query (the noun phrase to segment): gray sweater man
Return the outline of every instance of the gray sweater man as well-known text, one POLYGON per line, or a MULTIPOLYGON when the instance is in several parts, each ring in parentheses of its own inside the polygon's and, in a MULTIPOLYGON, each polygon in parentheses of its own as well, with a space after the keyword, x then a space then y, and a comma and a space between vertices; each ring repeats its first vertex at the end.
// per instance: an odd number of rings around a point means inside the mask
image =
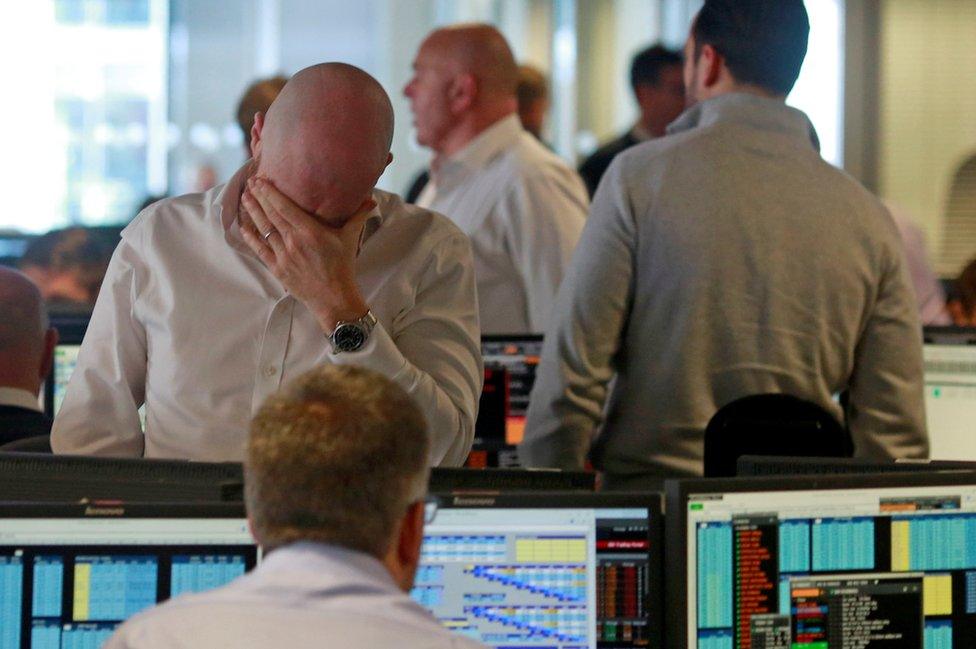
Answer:
POLYGON ((670 127, 671 136, 627 151, 612 165, 597 194, 580 245, 559 295, 532 398, 522 456, 528 466, 582 467, 589 451, 595 467, 607 473, 608 486, 634 484, 636 477, 701 474, 704 426, 721 406, 746 395, 782 391, 812 401, 844 420, 833 394, 850 388, 850 425, 858 455, 868 457, 925 457, 927 450, 923 407, 921 331, 894 224, 883 206, 855 181, 823 161, 811 142, 812 127, 804 114, 776 100, 748 94, 728 94, 697 104, 670 127))

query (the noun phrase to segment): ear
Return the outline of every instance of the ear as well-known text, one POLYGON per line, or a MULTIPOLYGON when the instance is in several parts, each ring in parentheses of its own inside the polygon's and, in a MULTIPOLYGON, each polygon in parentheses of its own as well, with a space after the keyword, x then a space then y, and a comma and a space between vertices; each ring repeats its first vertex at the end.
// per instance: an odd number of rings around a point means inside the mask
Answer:
POLYGON ((455 75, 449 87, 448 101, 453 112, 458 113, 464 112, 474 105, 478 92, 478 84, 476 79, 472 73, 461 73, 455 75))
POLYGON ((252 158, 257 159, 261 148, 261 137, 263 129, 264 116, 262 112, 259 111, 255 113, 253 123, 251 129, 251 141, 250 145, 252 158))
POLYGON ((425 502, 421 500, 413 504, 409 507, 400 524, 399 532, 390 551, 387 556, 386 564, 396 582, 405 593, 412 588, 416 571, 419 564, 422 544, 425 513, 425 502))
POLYGON ((39 369, 39 379, 43 383, 51 372, 53 365, 55 348, 59 339, 59 334, 57 329, 50 327, 46 332, 44 338, 44 347, 41 365, 39 369))
POLYGON ((700 77, 705 88, 710 88, 715 86, 720 80, 722 69, 725 64, 724 58, 711 44, 706 44, 702 46, 698 62, 700 77))

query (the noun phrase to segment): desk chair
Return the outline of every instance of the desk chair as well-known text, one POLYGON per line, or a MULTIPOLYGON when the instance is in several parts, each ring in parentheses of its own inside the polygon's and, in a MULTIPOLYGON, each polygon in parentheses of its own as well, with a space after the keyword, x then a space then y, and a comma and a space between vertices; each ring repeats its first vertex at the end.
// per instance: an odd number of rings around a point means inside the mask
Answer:
POLYGON ((808 457, 852 457, 854 449, 849 431, 828 412, 818 405, 790 395, 780 394, 761 394, 741 398, 722 407, 712 418, 706 427, 704 453, 704 473, 706 477, 731 477, 736 475, 736 462, 741 455, 808 457))

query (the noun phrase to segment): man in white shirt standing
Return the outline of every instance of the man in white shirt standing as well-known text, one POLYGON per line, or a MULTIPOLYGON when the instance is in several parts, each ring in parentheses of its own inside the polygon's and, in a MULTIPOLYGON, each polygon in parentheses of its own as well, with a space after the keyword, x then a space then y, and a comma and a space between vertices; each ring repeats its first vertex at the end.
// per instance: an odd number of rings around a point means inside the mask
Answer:
POLYGON ((287 84, 265 117, 257 114, 252 133, 252 159, 226 184, 204 193, 169 199, 150 206, 127 228, 114 255, 52 435, 54 451, 64 453, 184 458, 213 461, 242 459, 247 422, 260 403, 290 379, 321 363, 360 365, 377 370, 401 385, 420 405, 432 431, 431 464, 461 465, 470 447, 482 377, 473 264, 468 240, 449 220, 373 188, 389 161, 394 114, 388 97, 378 82, 360 69, 332 62, 302 70, 287 84), (146 430, 141 431, 138 409, 145 402, 146 430))
POLYGON ((588 201, 586 189, 576 172, 521 127, 518 116, 516 92, 518 69, 513 55, 503 36, 489 25, 462 25, 433 31, 422 43, 413 64, 414 75, 403 91, 410 101, 419 144, 432 149, 431 179, 416 203, 449 216, 471 239, 474 253, 482 331, 489 334, 542 332, 546 329, 556 292, 584 224, 588 201))
POLYGON ((425 517, 428 440, 422 413, 401 388, 381 375, 361 368, 326 366, 310 372, 267 400, 252 422, 247 452, 245 500, 252 532, 266 554, 258 568, 217 590, 180 597, 130 618, 105 645, 107 649, 142 649, 235 647, 239 649, 275 647, 365 649, 396 647, 406 649, 474 649, 483 645, 450 632, 408 596, 419 563, 425 517))
POLYGON ((50 431, 51 423, 49 418, 40 411, 38 397, 41 386, 52 368, 54 349, 58 336, 56 330, 48 326, 48 320, 40 290, 29 278, 17 271, 0 266, 0 445, 28 437, 47 435, 50 431))

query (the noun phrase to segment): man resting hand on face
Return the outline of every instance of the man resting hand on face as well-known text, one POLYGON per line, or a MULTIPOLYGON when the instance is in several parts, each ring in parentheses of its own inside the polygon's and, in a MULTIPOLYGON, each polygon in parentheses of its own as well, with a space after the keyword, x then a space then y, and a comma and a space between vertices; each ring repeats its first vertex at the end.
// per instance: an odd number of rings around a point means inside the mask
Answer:
POLYGON ((144 210, 125 231, 114 255, 52 435, 52 446, 57 453, 182 458, 213 461, 241 460, 248 421, 262 401, 290 379, 321 363, 360 365, 382 373, 402 387, 420 406, 431 432, 431 465, 461 465, 470 447, 482 375, 473 265, 468 239, 442 215, 404 204, 399 197, 375 189, 375 184, 392 157, 393 113, 389 98, 375 79, 353 66, 331 62, 301 70, 287 84, 266 115, 255 115, 250 160, 228 183, 206 192, 161 201, 144 210), (137 410, 145 405, 145 431, 137 410))

